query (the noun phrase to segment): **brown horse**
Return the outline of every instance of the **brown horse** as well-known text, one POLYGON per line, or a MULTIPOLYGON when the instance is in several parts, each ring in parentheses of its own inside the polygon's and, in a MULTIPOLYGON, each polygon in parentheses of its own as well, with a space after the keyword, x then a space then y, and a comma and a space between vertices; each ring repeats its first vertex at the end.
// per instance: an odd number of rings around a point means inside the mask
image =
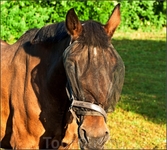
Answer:
POLYGON ((103 25, 98 22, 90 21, 80 22, 73 9, 69 10, 66 17, 66 21, 59 23, 46 26, 40 29, 32 29, 26 32, 17 42, 12 45, 8 45, 2 46, 1 53, 1 137, 1 148, 26 149, 46 149, 50 148, 59 149, 78 149, 78 144, 83 149, 102 149, 109 136, 109 131, 106 122, 106 112, 110 110, 114 111, 115 106, 119 99, 123 84, 124 78, 124 64, 121 58, 109 41, 120 22, 120 5, 118 4, 114 9, 112 14, 107 23, 103 25))

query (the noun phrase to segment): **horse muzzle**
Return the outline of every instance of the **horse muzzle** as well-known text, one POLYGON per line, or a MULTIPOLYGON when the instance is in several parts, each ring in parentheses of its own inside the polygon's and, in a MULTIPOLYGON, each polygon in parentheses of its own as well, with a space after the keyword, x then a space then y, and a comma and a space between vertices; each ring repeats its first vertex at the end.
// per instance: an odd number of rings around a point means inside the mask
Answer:
POLYGON ((82 124, 79 126, 78 131, 79 138, 80 144, 80 146, 82 150, 89 149, 89 150, 92 149, 103 149, 105 143, 109 138, 109 131, 105 122, 104 118, 99 116, 84 116, 84 118, 82 124))
POLYGON ((80 101, 75 99, 72 93, 72 92, 71 88, 67 87, 66 89, 68 97, 72 103, 71 102, 70 110, 74 118, 76 118, 78 126, 78 134, 80 146, 81 149, 83 150, 90 149, 88 150, 95 149, 103 149, 105 143, 109 138, 109 131, 106 123, 107 117, 107 115, 105 111, 101 106, 88 102, 80 101))

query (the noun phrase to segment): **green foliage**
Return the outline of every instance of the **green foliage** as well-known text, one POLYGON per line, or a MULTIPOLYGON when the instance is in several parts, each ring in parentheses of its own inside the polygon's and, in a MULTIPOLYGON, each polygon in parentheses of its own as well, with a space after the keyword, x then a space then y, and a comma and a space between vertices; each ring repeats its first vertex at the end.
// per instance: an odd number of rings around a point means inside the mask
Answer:
POLYGON ((139 0, 141 1, 122 1, 122 3, 121 3, 123 8, 122 9, 122 24, 121 28, 123 28, 124 25, 126 29, 128 27, 129 27, 136 30, 141 28, 142 29, 147 31, 151 31, 156 28, 157 29, 159 29, 166 24, 166 12, 165 14, 166 8, 166 4, 165 2, 161 0, 151 1, 143 1, 139 0))
POLYGON ((9 42, 17 40, 25 31, 31 28, 35 28, 35 27, 39 28, 47 24, 55 22, 59 22, 65 20, 65 17, 68 10, 73 7, 81 20, 87 20, 92 19, 100 22, 104 24, 106 23, 108 19, 111 14, 111 12, 115 5, 119 2, 121 3, 121 9, 122 21, 119 29, 126 30, 130 28, 136 30, 140 29, 147 30, 152 30, 153 27, 158 29, 165 25, 166 19, 166 4, 164 0, 144 1, 135 1, 131 0, 127 1, 123 0, 111 1, 101 1, 97 0, 91 1, 84 0, 76 1, 78 0, 72 1, 63 1, 53 0, 55 1, 49 0, 42 1, 36 0, 32 0, 30 1, 1 1, 1 38, 9 42))

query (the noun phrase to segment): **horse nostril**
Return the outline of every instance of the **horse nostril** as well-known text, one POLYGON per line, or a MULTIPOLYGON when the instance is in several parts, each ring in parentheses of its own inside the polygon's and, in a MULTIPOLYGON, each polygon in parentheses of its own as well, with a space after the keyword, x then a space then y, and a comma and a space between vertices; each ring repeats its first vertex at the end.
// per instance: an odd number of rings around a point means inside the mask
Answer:
POLYGON ((80 140, 84 143, 88 143, 89 142, 89 138, 87 136, 86 130, 85 129, 81 129, 79 134, 80 138, 80 140))
POLYGON ((109 133, 107 130, 105 133, 106 136, 110 134, 109 133))
POLYGON ((89 140, 86 133, 86 130, 82 129, 84 137, 87 142, 89 142, 89 140))

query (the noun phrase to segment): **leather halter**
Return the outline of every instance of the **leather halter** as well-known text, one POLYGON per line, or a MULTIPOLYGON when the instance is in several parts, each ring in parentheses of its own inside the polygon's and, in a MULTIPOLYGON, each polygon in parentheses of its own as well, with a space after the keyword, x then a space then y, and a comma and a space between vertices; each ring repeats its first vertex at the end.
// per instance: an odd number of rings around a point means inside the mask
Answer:
POLYGON ((71 101, 70 111, 72 111, 72 114, 76 116, 77 115, 76 114, 82 115, 84 116, 85 115, 99 116, 103 116, 106 122, 107 118, 107 115, 104 109, 101 107, 95 104, 88 102, 81 101, 74 99, 74 96, 73 96, 71 87, 70 87, 68 82, 68 85, 66 87, 66 91, 70 101, 71 101), (76 107, 89 109, 95 111, 93 112, 87 111, 89 112, 84 111, 80 110, 82 111, 77 111, 77 113, 76 112, 71 109, 74 107, 76 107), (74 113, 75 113, 76 113, 75 115, 74 113))

